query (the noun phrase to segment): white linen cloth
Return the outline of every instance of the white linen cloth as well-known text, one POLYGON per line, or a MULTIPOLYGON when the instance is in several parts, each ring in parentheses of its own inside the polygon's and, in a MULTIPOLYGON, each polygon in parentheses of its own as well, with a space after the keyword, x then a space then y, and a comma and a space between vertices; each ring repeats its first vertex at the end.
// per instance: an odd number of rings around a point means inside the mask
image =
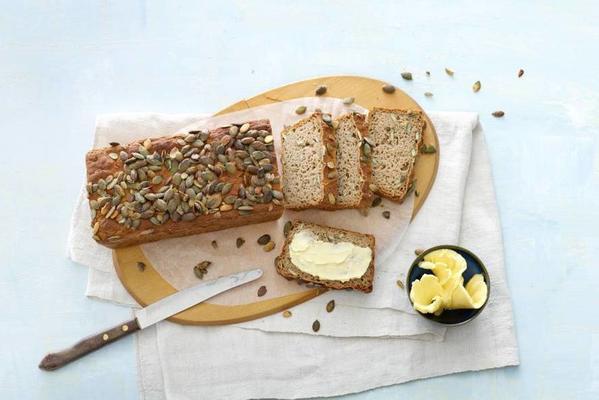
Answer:
MULTIPOLYGON (((440 244, 460 244, 472 250, 485 262, 491 276, 491 297, 485 311, 470 324, 445 330, 431 325, 431 329, 421 329, 429 323, 408 312, 405 292, 393 299, 389 307, 376 309, 341 305, 330 315, 323 315, 321 304, 329 294, 293 308, 293 320, 301 322, 303 328, 297 330, 277 315, 237 326, 201 327, 182 326, 166 322, 145 330, 137 336, 138 361, 141 396, 146 399, 208 398, 212 399, 291 398, 339 395, 421 378, 464 371, 515 365, 519 363, 510 299, 505 279, 501 234, 489 162, 483 136, 475 114, 457 113, 430 113, 441 143, 441 161, 436 182, 427 200, 390 260, 401 263, 406 273, 413 256, 413 249, 440 244), (309 327, 314 318, 321 320, 322 328, 317 337, 285 331, 311 333, 309 327), (404 321, 411 329, 401 330, 404 321), (315 306, 319 307, 321 314, 314 314, 315 306), (359 336, 382 336, 377 338, 359 336)), ((87 295, 129 304, 133 303, 110 268, 110 260, 97 253, 94 259, 86 257, 90 271, 87 295)), ((109 120, 134 129, 150 124, 159 131, 162 121, 185 127, 194 116, 122 115, 99 120, 98 131, 109 120)), ((73 228, 69 243, 70 256, 81 263, 81 253, 92 254, 78 241, 77 220, 81 218, 79 206, 73 218, 73 228)))

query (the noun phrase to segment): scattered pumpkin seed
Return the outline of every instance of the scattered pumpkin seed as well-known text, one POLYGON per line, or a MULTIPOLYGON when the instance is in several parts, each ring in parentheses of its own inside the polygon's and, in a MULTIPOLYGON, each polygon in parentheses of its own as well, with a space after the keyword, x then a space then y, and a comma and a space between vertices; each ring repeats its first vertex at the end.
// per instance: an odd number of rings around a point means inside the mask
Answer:
POLYGON ((257 243, 261 245, 265 245, 272 240, 269 234, 264 234, 257 239, 257 243))
POLYGON ((373 199, 371 206, 371 207, 375 207, 379 206, 382 202, 382 198, 378 196, 375 196, 373 199))
POLYGON ((286 318, 290 318, 292 315, 291 311, 287 310, 285 310, 282 314, 283 317, 286 318))
POLYGON ((498 110, 500 111, 496 111, 492 113, 493 116, 497 118, 500 118, 504 116, 506 112, 498 110))
POLYGON ((215 249, 219 248, 218 247, 218 244, 216 240, 212 240, 211 242, 211 246, 215 249))
POLYGON ((312 329, 314 332, 318 332, 320 329, 320 322, 317 320, 315 320, 312 325, 312 329))
POLYGON ((517 73, 518 78, 522 77, 524 75, 524 71, 523 69, 519 69, 518 74, 517 73))
POLYGON ((481 88, 481 82, 479 81, 477 81, 473 84, 472 89, 474 93, 478 92, 481 88))
POLYGON ((198 279, 203 279, 204 276, 207 272, 208 267, 212 264, 212 262, 207 260, 204 260, 196 265, 193 270, 195 275, 198 279))
POLYGON ((270 241, 263 246, 263 250, 266 252, 268 252, 272 251, 275 247, 275 243, 274 241, 270 241))
POLYGON ((353 104, 355 100, 354 97, 347 97, 343 99, 343 104, 348 105, 349 105, 353 104))
POLYGON ((424 95, 426 97, 432 97, 433 95, 433 93, 429 92, 425 92, 424 95))
POLYGON ((319 85, 315 91, 315 94, 318 96, 325 94, 327 91, 327 86, 325 85, 319 85))
POLYGON ((425 71, 426 76, 429 77, 430 77, 431 74, 430 71, 425 71))
POLYGON ((414 250, 414 252, 416 256, 418 256, 424 252, 424 249, 418 248, 414 250))
POLYGON ((236 240, 236 247, 238 248, 242 247, 245 242, 245 239, 244 239, 240 237, 239 236, 236 240))
POLYGON ((266 286, 263 285, 262 287, 261 285, 257 292, 257 296, 260 297, 264 296, 267 292, 267 290, 266 286))
POLYGON ((297 115, 301 115, 305 113, 307 109, 307 107, 302 105, 303 106, 298 106, 295 111, 295 112, 297 115))
POLYGON ((329 313, 330 313, 334 310, 335 306, 335 300, 331 300, 327 303, 326 307, 326 311, 329 313))
POLYGON ((390 84, 386 84, 382 86, 383 93, 384 92, 388 94, 391 94, 395 92, 395 86, 394 86, 390 84))
POLYGON ((401 75, 404 80, 412 80, 413 78, 411 72, 402 72, 401 75))
POLYGON ((383 210, 382 215, 385 219, 389 219, 390 217, 390 211, 386 210, 388 211, 384 211, 383 210))
POLYGON ((446 68, 445 69, 446 74, 453 77, 454 75, 454 71, 452 69, 446 68))
POLYGON ((397 286, 401 289, 404 289, 404 284, 402 280, 397 280, 396 282, 397 286))
POLYGON ((146 267, 145 263, 141 262, 137 262, 136 267, 137 265, 137 269, 141 272, 144 272, 146 267))

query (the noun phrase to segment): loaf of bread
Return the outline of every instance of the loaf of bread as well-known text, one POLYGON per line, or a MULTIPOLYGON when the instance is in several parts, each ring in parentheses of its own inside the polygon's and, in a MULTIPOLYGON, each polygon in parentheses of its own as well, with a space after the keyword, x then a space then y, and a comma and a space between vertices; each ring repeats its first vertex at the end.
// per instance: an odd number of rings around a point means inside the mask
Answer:
POLYGON ((299 210, 310 208, 335 209, 337 193, 336 146, 332 119, 330 114, 324 114, 317 112, 299 121, 293 125, 284 129, 281 135, 281 142, 282 184, 286 208, 299 210))
MULTIPOLYGON (((293 221, 291 228, 287 234, 286 240, 280 255, 275 260, 275 266, 278 273, 288 279, 293 279, 334 289, 353 289, 368 293, 373 289, 375 250, 375 238, 371 235, 299 221, 293 221), (305 235, 307 234, 321 242, 340 245, 349 244, 357 246, 359 251, 366 251, 370 256, 363 265, 364 272, 360 276, 334 279, 327 279, 314 273, 307 272, 292 261, 292 248, 295 235, 305 235)), ((348 258, 333 266, 323 266, 322 272, 341 276, 349 269, 347 263, 358 257, 347 256, 348 258), (335 268, 339 270, 334 272, 330 269, 335 268)), ((331 247, 327 249, 326 245, 324 251, 328 251, 332 254, 319 255, 307 254, 306 259, 315 259, 318 263, 331 257, 338 260, 346 249, 331 247)), ((305 249, 305 242, 297 245, 300 249, 305 249)))
POLYGON ((112 248, 134 245, 164 239, 201 233, 278 219, 283 213, 283 194, 281 190, 270 124, 268 120, 259 120, 222 127, 209 131, 192 131, 182 135, 141 140, 125 145, 111 142, 111 147, 92 150, 86 156, 88 196, 92 219, 93 237, 99 243, 112 248))
POLYGON ((335 122, 335 135, 337 146, 336 154, 337 164, 338 194, 336 204, 338 208, 362 208, 369 207, 372 202, 372 193, 370 189, 370 157, 372 148, 367 139, 368 129, 365 116, 357 113, 351 113, 340 116, 335 122))
POLYGON ((369 112, 368 123, 368 138, 373 144, 371 160, 372 176, 372 183, 376 193, 397 202, 402 202, 409 189, 413 179, 414 165, 422 139, 425 122, 421 111, 394 110, 379 108, 374 108, 369 112))

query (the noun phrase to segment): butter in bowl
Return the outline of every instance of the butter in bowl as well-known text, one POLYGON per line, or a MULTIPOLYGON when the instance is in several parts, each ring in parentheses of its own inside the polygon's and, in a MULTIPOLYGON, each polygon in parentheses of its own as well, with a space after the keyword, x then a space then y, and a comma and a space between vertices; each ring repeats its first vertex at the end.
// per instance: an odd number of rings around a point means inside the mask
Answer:
POLYGON ((450 245, 444 245, 431 248, 421 253, 412 264, 408 273, 407 286, 407 291, 411 304, 418 313, 428 319, 446 325, 459 325, 470 321, 480 314, 488 302, 490 285, 489 275, 482 261, 470 251, 462 247, 450 245))

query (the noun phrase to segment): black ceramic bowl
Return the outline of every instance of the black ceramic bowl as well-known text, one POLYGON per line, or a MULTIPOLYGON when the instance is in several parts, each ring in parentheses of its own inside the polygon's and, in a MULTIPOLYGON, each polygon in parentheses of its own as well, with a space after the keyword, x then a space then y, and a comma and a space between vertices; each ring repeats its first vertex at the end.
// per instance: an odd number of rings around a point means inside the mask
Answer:
POLYGON ((441 245, 426 250, 415 259, 408 272, 407 279, 407 293, 411 304, 413 305, 410 294, 412 283, 426 274, 432 274, 432 271, 420 268, 418 265, 423 260, 425 255, 435 250, 444 249, 451 249, 463 256, 467 263, 467 267, 463 274, 465 284, 476 274, 482 274, 488 289, 487 298, 484 304, 478 309, 467 309, 445 310, 439 315, 421 313, 416 310, 418 314, 432 321, 446 325, 459 325, 464 324, 472 320, 482 312, 488 302, 490 295, 490 281, 488 273, 483 263, 475 254, 464 248, 452 245, 441 245))

